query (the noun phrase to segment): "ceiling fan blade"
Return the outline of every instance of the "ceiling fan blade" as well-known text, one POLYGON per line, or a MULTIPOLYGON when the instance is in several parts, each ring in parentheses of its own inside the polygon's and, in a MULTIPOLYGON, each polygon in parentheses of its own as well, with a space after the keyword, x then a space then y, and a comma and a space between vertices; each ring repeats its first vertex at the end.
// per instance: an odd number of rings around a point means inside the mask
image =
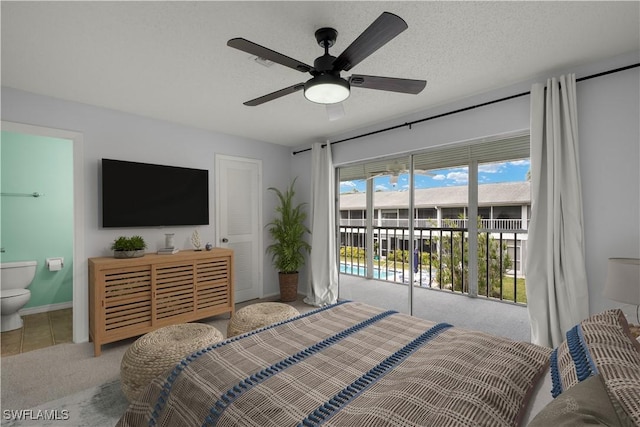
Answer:
POLYGON ((353 75, 349 78, 349 82, 352 87, 357 87, 404 93, 413 94, 419 94, 426 86, 426 80, 419 80, 385 77, 361 75, 353 75))
POLYGON ((285 66, 301 72, 308 72, 314 68, 299 61, 277 52, 252 42, 242 38, 233 38, 228 41, 226 45, 248 53, 271 61, 285 66))
POLYGON ((304 89, 304 83, 299 83, 294 85, 271 93, 254 99, 243 103, 247 106, 257 106, 269 101, 271 101, 286 95, 291 94, 300 90, 304 89))
POLYGON ((388 42, 394 38, 408 27, 405 21, 398 16, 384 11, 374 22, 335 59, 333 66, 333 71, 348 71, 388 42))

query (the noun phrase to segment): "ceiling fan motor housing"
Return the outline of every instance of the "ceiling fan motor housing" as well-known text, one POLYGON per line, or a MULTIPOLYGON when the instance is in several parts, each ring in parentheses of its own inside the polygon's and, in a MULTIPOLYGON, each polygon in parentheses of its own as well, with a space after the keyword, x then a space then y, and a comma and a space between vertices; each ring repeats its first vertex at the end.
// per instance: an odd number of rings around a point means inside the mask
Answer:
POLYGON ((327 27, 318 29, 315 33, 315 37, 320 47, 325 48, 330 48, 334 45, 337 38, 338 34, 337 30, 327 27))
POLYGON ((335 57, 326 53, 325 55, 319 57, 315 59, 314 64, 315 73, 312 72, 312 74, 320 74, 331 73, 339 76, 339 72, 332 72, 333 64, 335 57))

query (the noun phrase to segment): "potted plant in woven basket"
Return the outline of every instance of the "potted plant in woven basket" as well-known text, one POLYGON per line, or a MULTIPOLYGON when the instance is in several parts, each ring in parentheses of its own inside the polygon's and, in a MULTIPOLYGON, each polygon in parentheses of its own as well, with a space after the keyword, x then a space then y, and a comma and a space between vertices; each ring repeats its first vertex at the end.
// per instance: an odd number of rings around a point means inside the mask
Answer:
POLYGON ((279 271, 279 280, 281 301, 293 301, 297 300, 298 271, 305 261, 305 253, 310 252, 311 248, 310 244, 304 240, 305 235, 311 233, 304 223, 307 215, 304 209, 305 202, 294 206, 293 199, 295 194, 294 187, 296 179, 294 179, 288 189, 283 192, 270 186, 269 190, 274 191, 280 202, 276 209, 277 215, 267 226, 274 243, 267 247, 267 253, 271 254, 274 267, 279 271))

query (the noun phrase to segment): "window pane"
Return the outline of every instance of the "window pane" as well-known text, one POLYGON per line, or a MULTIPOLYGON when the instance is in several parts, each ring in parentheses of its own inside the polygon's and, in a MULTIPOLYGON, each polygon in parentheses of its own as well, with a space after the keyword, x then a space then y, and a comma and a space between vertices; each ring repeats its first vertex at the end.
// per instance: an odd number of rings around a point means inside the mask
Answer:
POLYGON ((465 217, 465 208, 442 208, 442 218, 445 219, 464 219, 465 217))
POLYGON ((397 210, 382 210, 382 218, 385 219, 395 219, 398 217, 398 213, 397 210))
POLYGON ((486 206, 478 209, 480 220, 478 238, 478 293, 487 297, 526 303, 526 284, 524 268, 524 249, 526 248, 528 215, 530 207, 529 158, 510 161, 478 164, 478 194, 479 204, 486 206))
MULTIPOLYGON (((402 283, 407 277, 407 248, 409 244, 408 224, 407 219, 409 203, 409 193, 408 189, 409 179, 408 172, 410 165, 408 156, 386 160, 381 167, 382 171, 373 180, 373 186, 375 190, 373 197, 373 207, 378 213, 373 229, 373 238, 379 240, 379 252, 374 252, 374 268, 389 282, 402 283), (406 211, 404 219, 401 215, 402 210, 406 211)), ((408 293, 406 289, 397 293, 398 301, 403 301, 407 299, 408 293)))
POLYGON ((340 178, 339 185, 340 196, 338 205, 340 210, 340 222, 339 226, 340 244, 340 274, 351 274, 364 276, 366 273, 366 224, 365 220, 366 198, 366 191, 367 183, 366 179, 344 179, 343 176, 344 169, 340 168, 339 173, 340 178))
POLYGON ((491 218, 491 211, 492 211, 491 207, 478 207, 478 216, 484 219, 488 219, 491 218))
POLYGON ((423 208, 417 207, 416 212, 417 210, 417 214, 416 218, 419 219, 433 219, 437 218, 437 210, 434 208, 423 208))
POLYGON ((493 214, 494 218, 499 219, 517 219, 521 217, 521 210, 522 210, 521 206, 496 206, 493 210, 493 214))
POLYGON ((361 219, 365 218, 364 213, 364 211, 360 210, 353 210, 351 211, 350 212, 350 218, 353 219, 361 219))

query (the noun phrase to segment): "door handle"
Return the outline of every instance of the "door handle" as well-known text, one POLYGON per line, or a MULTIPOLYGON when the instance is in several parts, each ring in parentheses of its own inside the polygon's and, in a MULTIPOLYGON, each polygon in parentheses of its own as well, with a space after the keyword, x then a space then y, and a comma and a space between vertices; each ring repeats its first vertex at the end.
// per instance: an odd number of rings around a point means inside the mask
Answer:
POLYGON ((228 243, 228 239, 226 238, 222 238, 221 242, 222 241, 224 243, 228 243))

